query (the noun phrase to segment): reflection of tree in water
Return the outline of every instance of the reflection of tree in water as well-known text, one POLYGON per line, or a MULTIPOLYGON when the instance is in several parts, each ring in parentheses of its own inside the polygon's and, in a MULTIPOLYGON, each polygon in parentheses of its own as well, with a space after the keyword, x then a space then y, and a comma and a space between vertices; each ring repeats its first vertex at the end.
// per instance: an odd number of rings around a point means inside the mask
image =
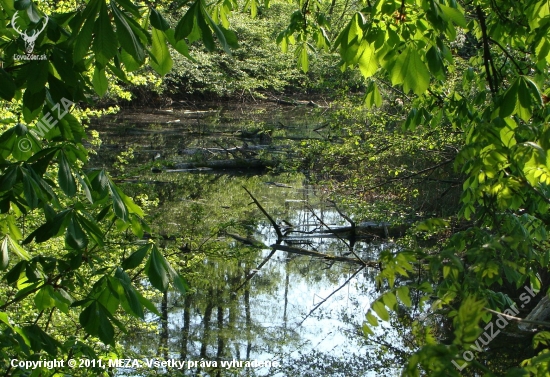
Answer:
MULTIPOLYGON (((133 342, 129 336, 127 342, 136 353, 145 357, 159 357, 191 361, 217 362, 217 368, 200 366, 182 372, 186 375, 201 376, 394 376, 404 366, 405 360, 425 342, 428 335, 422 333, 423 324, 430 322, 438 332, 428 336, 452 340, 449 323, 442 323, 437 315, 415 322, 421 314, 416 308, 401 308, 382 332, 368 338, 364 337, 361 326, 364 319, 361 315, 372 301, 390 287, 374 285, 374 269, 337 261, 264 250, 226 236, 229 232, 241 235, 244 240, 255 240, 270 244, 276 240, 273 227, 251 202, 241 187, 245 184, 266 209, 281 224, 283 219, 307 236, 290 239, 287 245, 353 258, 357 255, 366 261, 377 260, 381 248, 392 248, 391 244, 348 243, 336 237, 328 238, 307 237, 312 228, 317 231, 325 225, 337 226, 341 216, 326 206, 310 207, 311 197, 304 193, 294 201, 291 189, 264 184, 267 177, 241 177, 198 175, 177 177, 173 183, 160 186, 158 192, 165 198, 157 218, 159 231, 179 243, 178 238, 185 233, 186 252, 177 253, 180 266, 187 271, 192 289, 186 296, 171 292, 158 301, 163 320, 159 322, 158 333, 139 334, 133 342), (221 361, 259 359, 277 359, 282 365, 273 369, 220 368, 221 361), (331 339, 320 330, 327 326, 336 326, 330 331, 344 336, 345 344, 332 348, 331 339), (345 297, 344 306, 335 308, 331 302, 338 302, 340 296, 345 297), (250 278, 267 256, 272 255, 268 263, 250 278), (306 295, 300 295, 299 290, 310 289, 306 295), (337 324, 326 322, 327 318, 338 320, 337 324)), ((481 363, 488 363, 495 356, 492 349, 476 357, 481 363)), ((518 360, 519 349, 515 346, 508 360, 518 360)), ((490 346, 496 350, 500 347, 497 339, 490 346)), ((181 375, 182 371, 172 370, 167 375, 181 375)), ((295 181, 287 185, 295 187, 301 185, 295 181)), ((411 281, 399 281, 401 285, 415 283, 411 281)), ((166 248, 176 248, 167 240, 166 248)))

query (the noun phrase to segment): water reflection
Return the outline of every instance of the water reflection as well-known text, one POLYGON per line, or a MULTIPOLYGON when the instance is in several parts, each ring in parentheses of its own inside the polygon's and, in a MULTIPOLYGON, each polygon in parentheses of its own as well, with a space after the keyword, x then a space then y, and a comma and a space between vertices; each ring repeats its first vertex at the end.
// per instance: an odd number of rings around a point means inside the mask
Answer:
MULTIPOLYGON (((157 369, 127 369, 125 374, 136 375, 243 376, 371 376, 380 375, 373 366, 386 365, 383 375, 393 375, 399 366, 393 356, 381 355, 367 345, 361 329, 369 305, 379 294, 373 281, 375 270, 359 264, 327 260, 275 250, 269 246, 276 243, 354 259, 352 251, 364 261, 376 260, 381 247, 392 247, 379 242, 366 243, 319 232, 327 229, 349 224, 301 174, 216 173, 162 172, 155 174, 143 169, 158 161, 151 157, 159 152, 162 157, 175 157, 182 148, 209 148, 221 143, 225 148, 236 144, 235 129, 249 130, 241 124, 257 124, 250 120, 235 124, 235 112, 195 113, 190 121, 159 124, 139 123, 132 117, 121 118, 126 127, 103 127, 104 150, 93 161, 96 167, 115 161, 116 146, 124 145, 134 147, 136 158, 128 165, 125 191, 134 197, 146 198, 152 221, 152 234, 165 252, 187 277, 192 288, 186 295, 169 292, 156 299, 161 317, 149 316, 151 327, 136 329, 122 341, 129 357, 187 361, 183 370, 172 367, 157 369), (272 225, 251 201, 243 187, 247 188, 274 219, 287 236, 282 243, 272 225), (247 368, 238 363, 220 365, 233 360, 237 361, 266 360, 277 361, 280 365, 270 368, 247 368)), ((284 120, 284 132, 295 132, 297 139, 308 136, 317 125, 291 117, 284 120)), ((283 122, 279 116, 261 113, 263 129, 275 129, 276 124, 283 122)), ((395 335, 386 335, 383 327, 381 336, 400 346, 395 335)))
MULTIPOLYGON (((149 334, 146 342, 142 334, 125 340, 141 355, 192 361, 202 360, 216 361, 217 367, 197 367, 186 370, 186 375, 231 376, 269 376, 306 375, 316 367, 333 370, 328 375, 338 375, 346 370, 354 376, 369 375, 364 359, 367 351, 361 328, 369 304, 376 295, 373 279, 374 271, 354 264, 322 260, 269 249, 257 249, 225 236, 221 236, 203 245, 204 257, 200 264, 195 264, 195 278, 190 281, 195 290, 184 296, 172 291, 163 297, 160 304, 162 317, 157 334, 149 334), (281 364, 276 368, 220 368, 221 361, 274 360, 281 364), (215 257, 215 250, 222 250, 224 257, 215 257), (263 266, 259 267, 269 254, 274 254, 263 266), (237 254, 240 258, 226 258, 237 254)), ((342 220, 333 209, 317 207, 313 216, 309 202, 319 201, 311 189, 283 189, 279 188, 263 195, 266 207, 280 219, 296 225, 298 229, 322 227, 316 217, 333 226, 341 225, 342 220)), ((291 242, 320 252, 341 255, 349 253, 349 246, 334 237, 308 236, 293 236, 291 242)), ((238 229, 266 245, 274 244, 277 237, 269 223, 257 212, 245 226, 234 224, 231 229, 238 229)), ((358 243, 354 250, 365 260, 373 259, 378 252, 379 245, 358 243)), ((205 202, 202 214, 209 213, 209 207, 205 202)), ((197 256, 189 252, 185 258, 193 259, 197 256)), ((228 177, 221 179, 239 180, 244 178, 228 177)), ((171 220, 181 224, 182 218, 171 220)), ((289 181, 297 182, 294 176, 289 181)), ((171 371, 177 376, 180 371, 171 371)))

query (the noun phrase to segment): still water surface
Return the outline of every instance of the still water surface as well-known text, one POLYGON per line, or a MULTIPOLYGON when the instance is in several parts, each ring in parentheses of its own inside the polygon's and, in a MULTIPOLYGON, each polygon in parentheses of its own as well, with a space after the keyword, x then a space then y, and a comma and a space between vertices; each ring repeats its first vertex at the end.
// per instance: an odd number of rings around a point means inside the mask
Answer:
MULTIPOLYGON (((126 188, 134 195, 146 195, 151 202, 152 232, 167 252, 175 250, 179 266, 189 278, 191 288, 186 296, 172 291, 159 299, 158 306, 163 318, 151 315, 148 319, 152 327, 136 329, 123 341, 129 356, 187 361, 209 361, 210 365, 181 370, 123 370, 126 375, 151 375, 156 374, 206 376, 359 376, 394 375, 398 367, 390 356, 380 353, 378 348, 368 344, 361 329, 369 305, 379 294, 373 281, 376 271, 352 263, 328 261, 271 249, 277 238, 273 227, 242 188, 246 187, 289 236, 284 244, 328 254, 352 257, 345 241, 318 231, 346 225, 346 221, 326 202, 323 191, 310 186, 302 173, 275 174, 243 167, 226 170, 207 169, 208 162, 217 160, 260 159, 267 161, 292 158, 290 143, 323 137, 323 109, 274 107, 243 109, 236 105, 212 106, 147 113, 125 112, 92 125, 100 134, 103 143, 92 165, 96 167, 115 165, 126 188), (237 363, 221 369, 221 361, 277 361, 279 366, 268 368, 246 368, 237 363), (122 164, 116 156, 131 149, 133 153, 122 164), (256 247, 243 243, 242 238, 254 240, 256 247)), ((364 260, 375 260, 380 250, 390 244, 357 242, 353 251, 364 260)), ((399 348, 401 341, 391 328, 383 327, 378 335, 399 348)))

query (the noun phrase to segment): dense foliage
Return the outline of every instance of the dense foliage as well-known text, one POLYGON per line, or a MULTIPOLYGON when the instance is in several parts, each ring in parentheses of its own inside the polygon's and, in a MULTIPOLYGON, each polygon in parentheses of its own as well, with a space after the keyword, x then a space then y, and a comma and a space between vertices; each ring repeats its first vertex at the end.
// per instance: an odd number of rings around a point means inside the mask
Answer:
MULTIPOLYGON (((436 337, 437 322, 418 332, 418 347, 403 370, 404 375, 459 375, 463 373, 494 375, 499 368, 465 356, 472 349, 483 352, 476 342, 486 324, 497 319, 492 313, 505 311, 525 289, 547 295, 549 257, 550 153, 547 98, 549 51, 550 4, 545 0, 475 0, 470 2, 417 0, 348 2, 301 0, 293 4, 295 10, 276 40, 285 52, 291 49, 302 71, 309 72, 314 50, 338 51, 342 70, 355 66, 366 79, 365 103, 370 107, 381 107, 384 97, 400 101, 408 112, 405 119, 390 119, 390 125, 371 121, 358 136, 351 127, 343 152, 363 165, 380 164, 384 173, 407 179, 428 174, 439 163, 453 162, 457 176, 438 175, 437 180, 462 180, 461 207, 456 218, 431 218, 417 225, 417 234, 400 251, 382 253, 380 280, 390 289, 372 304, 364 331, 389 317, 388 310, 398 310, 398 300, 409 307, 414 297, 420 311, 436 311, 453 322, 452 338, 436 337), (399 125, 422 140, 442 152, 413 164, 390 165, 378 145, 363 138, 397 130, 399 125), (421 236, 446 234, 433 247, 422 247, 421 236), (450 220, 464 221, 466 228, 449 232, 450 220), (418 270, 415 281, 398 284, 418 270), (457 150, 444 154, 446 143, 457 150)), ((104 170, 84 171, 89 152, 83 147, 84 130, 74 103, 90 103, 95 96, 104 96, 113 82, 130 83, 131 73, 147 64, 162 77, 172 70, 174 50, 193 61, 188 45, 200 41, 209 52, 221 47, 228 55, 239 46, 236 33, 230 30, 229 15, 239 5, 229 0, 207 3, 202 0, 134 4, 127 0, 73 2, 62 7, 25 0, 1 0, 0 21, 2 132, 0 139, 0 266, 5 272, 2 279, 0 353, 7 373, 23 373, 22 369, 10 370, 9 359, 38 360, 45 354, 97 358, 98 353, 116 352, 116 332, 126 330, 127 315, 144 319, 144 308, 157 312, 141 288, 135 287, 144 272, 153 287, 165 291, 170 281, 182 292, 187 288, 184 280, 153 244, 131 245, 126 230, 140 238, 149 230, 139 203, 147 205, 147 198, 128 198, 104 170), (172 28, 162 9, 183 13, 172 28)), ((536 331, 533 357, 506 372, 510 376, 548 374, 548 332, 536 331)), ((409 154, 425 152, 393 134, 391 140, 409 154)), ((244 5, 254 17, 269 4, 250 0, 244 5)), ((351 193, 361 186, 366 196, 374 189, 349 173, 343 179, 356 178, 351 193)), ((384 177, 373 177, 376 187, 384 177)), ((94 374, 106 373, 100 368, 94 374)))

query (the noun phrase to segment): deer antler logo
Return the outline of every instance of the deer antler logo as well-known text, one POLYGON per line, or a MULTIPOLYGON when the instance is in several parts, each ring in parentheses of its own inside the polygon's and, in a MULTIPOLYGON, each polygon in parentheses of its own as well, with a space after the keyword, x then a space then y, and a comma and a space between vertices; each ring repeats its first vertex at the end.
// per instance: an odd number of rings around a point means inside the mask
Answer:
POLYGON ((25 50, 28 55, 32 54, 35 46, 35 42, 39 36, 45 29, 49 20, 48 16, 44 14, 44 21, 42 27, 39 31, 35 29, 33 30, 31 36, 17 27, 16 20, 18 17, 17 11, 13 16, 11 22, 13 29, 18 33, 19 33, 25 42, 25 50))

